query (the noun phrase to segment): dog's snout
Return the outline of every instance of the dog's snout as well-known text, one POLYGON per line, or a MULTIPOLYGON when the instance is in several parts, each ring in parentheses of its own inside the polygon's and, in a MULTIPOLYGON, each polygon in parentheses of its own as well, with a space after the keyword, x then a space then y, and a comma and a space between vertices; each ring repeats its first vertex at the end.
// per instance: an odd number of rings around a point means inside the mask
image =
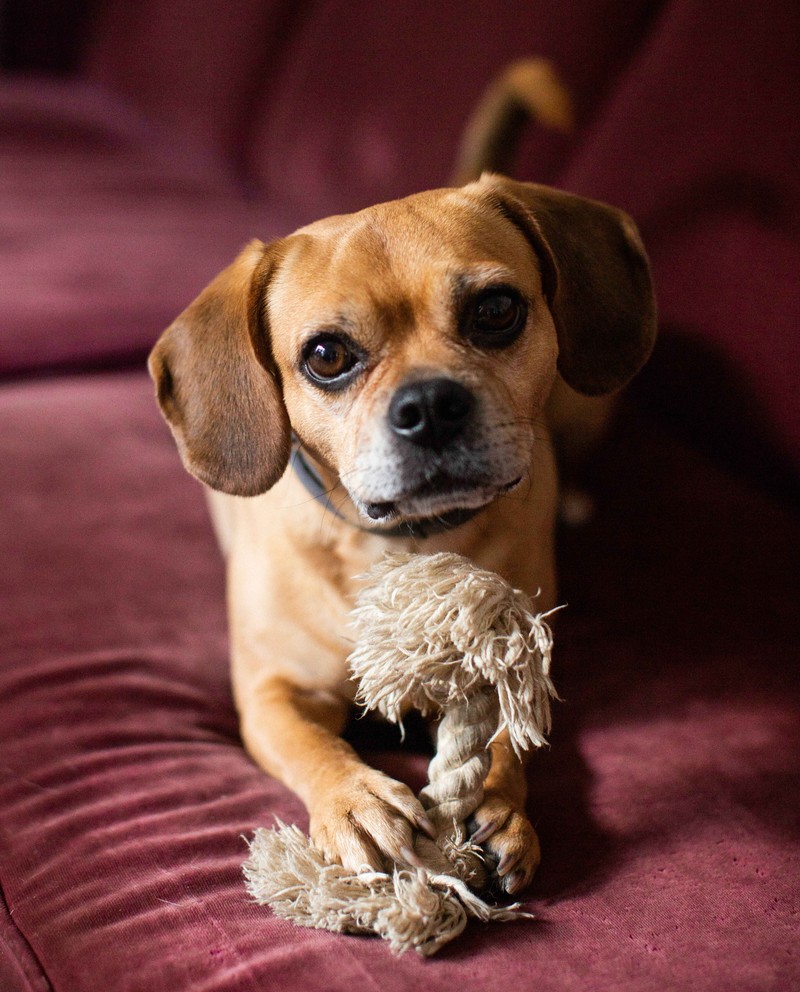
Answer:
POLYGON ((409 383, 398 389, 391 402, 388 416, 390 427, 396 435, 422 447, 441 448, 460 434, 466 426, 474 405, 474 398, 471 392, 458 382, 446 377, 409 383))

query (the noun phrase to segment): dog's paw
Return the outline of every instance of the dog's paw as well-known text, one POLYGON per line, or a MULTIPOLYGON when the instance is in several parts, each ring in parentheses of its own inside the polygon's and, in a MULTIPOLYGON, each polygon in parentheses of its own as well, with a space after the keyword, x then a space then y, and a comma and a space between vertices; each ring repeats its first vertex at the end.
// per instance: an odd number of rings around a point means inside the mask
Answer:
POLYGON ((483 801, 471 818, 472 840, 483 848, 487 862, 494 876, 495 885, 509 895, 518 895, 529 885, 540 862, 540 845, 535 831, 523 810, 501 794, 487 790, 483 801))
POLYGON ((435 831, 418 800, 407 786, 375 770, 365 769, 351 775, 330 790, 313 808, 310 815, 310 837, 329 861, 340 864, 353 873, 368 870, 384 871, 393 862, 415 866, 421 863, 414 851, 414 830, 421 830, 434 837, 435 831))

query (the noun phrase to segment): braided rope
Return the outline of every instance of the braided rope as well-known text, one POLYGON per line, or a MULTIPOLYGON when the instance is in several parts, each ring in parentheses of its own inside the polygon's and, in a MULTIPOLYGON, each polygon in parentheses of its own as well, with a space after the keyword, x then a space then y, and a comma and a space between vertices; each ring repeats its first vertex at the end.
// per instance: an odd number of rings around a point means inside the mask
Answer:
POLYGON ((462 931, 469 915, 484 920, 519 919, 518 906, 499 908, 488 905, 471 890, 484 887, 487 874, 478 848, 464 839, 463 824, 482 802, 484 781, 492 761, 488 745, 505 728, 515 752, 542 745, 550 724, 549 700, 556 695, 548 674, 552 636, 543 616, 533 614, 529 599, 498 576, 453 553, 428 556, 391 554, 371 570, 352 616, 357 642, 348 662, 358 685, 357 701, 402 725, 403 710, 412 706, 425 714, 438 711, 437 751, 429 766, 429 780, 419 798, 437 829, 437 842, 419 835, 414 848, 426 867, 415 871, 396 865, 392 873, 374 872, 352 875, 339 865, 330 865, 295 826, 257 831, 244 869, 249 890, 258 903, 269 903, 275 913, 301 925, 347 932, 380 934, 398 954, 412 948, 427 957, 462 931))

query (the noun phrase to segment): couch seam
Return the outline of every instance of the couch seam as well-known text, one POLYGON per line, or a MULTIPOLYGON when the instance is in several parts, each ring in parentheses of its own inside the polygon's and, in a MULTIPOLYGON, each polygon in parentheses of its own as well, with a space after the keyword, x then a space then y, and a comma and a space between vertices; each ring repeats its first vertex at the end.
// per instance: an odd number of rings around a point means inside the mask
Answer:
MULTIPOLYGON (((41 987, 44 992, 54 992, 54 988, 39 956, 15 919, 5 893, 5 887, 1 878, 0 880, 0 912, 5 912, 12 928, 18 936, 20 941, 30 953, 31 959, 35 964, 39 971, 42 983, 41 987)), ((31 981, 25 971, 24 967, 14 953, 14 948, 9 948, 10 953, 18 965, 20 972, 26 980, 31 981)))

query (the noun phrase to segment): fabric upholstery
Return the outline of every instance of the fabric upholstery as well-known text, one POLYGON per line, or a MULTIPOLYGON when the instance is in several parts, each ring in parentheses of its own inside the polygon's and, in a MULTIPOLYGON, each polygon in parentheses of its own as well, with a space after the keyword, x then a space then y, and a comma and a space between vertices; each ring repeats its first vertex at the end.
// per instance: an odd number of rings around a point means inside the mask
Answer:
MULTIPOLYGON (((0 530, 0 984, 1 992, 220 992, 366 989, 494 992, 507 989, 780 992, 798 986, 800 713, 796 672, 800 586, 798 329, 800 14, 794 1, 623 0, 494 0, 460 7, 412 0, 403 4, 221 0, 91 0, 81 71, 63 79, 0 76, 0 454, 6 478, 0 530), (394 959, 374 940, 300 930, 248 902, 240 872, 249 833, 279 817, 308 826, 300 801, 254 766, 241 746, 228 682, 223 570, 199 486, 184 473, 142 365, 156 336, 251 236, 270 239, 318 217, 446 182, 461 127, 483 86, 505 61, 531 53, 551 57, 576 97, 579 126, 571 140, 532 128, 523 143, 516 174, 608 200, 634 213, 652 257, 664 327, 656 356, 623 405, 620 420, 588 483, 599 507, 589 526, 559 535, 563 612, 557 619, 554 676, 564 701, 555 708, 552 746, 532 762, 530 808, 545 856, 526 903, 538 920, 470 930, 435 960, 394 959)), ((351 734, 369 760, 419 788, 428 754, 385 733, 379 747, 358 722, 351 734)))
MULTIPOLYGON (((523 19, 516 0, 495 0, 461 7, 456 27, 450 6, 439 4, 353 4, 343 0, 323 0, 295 30, 290 49, 278 69, 271 99, 263 103, 255 120, 251 152, 252 170, 270 194, 297 202, 311 220, 326 214, 348 211, 431 187, 446 185, 464 123, 484 88, 503 64, 532 53, 552 59, 576 96, 583 118, 590 118, 602 93, 621 69, 647 23, 648 3, 609 4, 603 0, 581 0, 566 7, 549 2, 530 5, 523 19), (342 92, 370 94, 366 100, 342 100, 342 92)), ((527 175, 554 182, 565 151, 564 141, 537 132, 543 150, 531 149, 535 162, 525 162, 527 175)))
POLYGON ((128 98, 132 104, 179 139, 214 146, 236 160, 249 129, 249 121, 262 96, 265 81, 280 58, 284 35, 292 23, 295 5, 285 0, 199 0, 139 0, 134 4, 120 0, 106 0, 98 5, 85 56, 85 72, 87 77, 128 98))
POLYGON ((702 0, 681 0, 664 5, 648 36, 559 179, 567 189, 624 206, 637 219, 651 255, 662 317, 667 326, 678 327, 727 357, 748 384, 752 396, 761 398, 784 448, 800 466, 800 391, 793 387, 799 367, 800 272, 800 138, 796 110, 800 95, 800 63, 795 56, 800 39, 800 7, 776 0, 763 6, 702 0))

